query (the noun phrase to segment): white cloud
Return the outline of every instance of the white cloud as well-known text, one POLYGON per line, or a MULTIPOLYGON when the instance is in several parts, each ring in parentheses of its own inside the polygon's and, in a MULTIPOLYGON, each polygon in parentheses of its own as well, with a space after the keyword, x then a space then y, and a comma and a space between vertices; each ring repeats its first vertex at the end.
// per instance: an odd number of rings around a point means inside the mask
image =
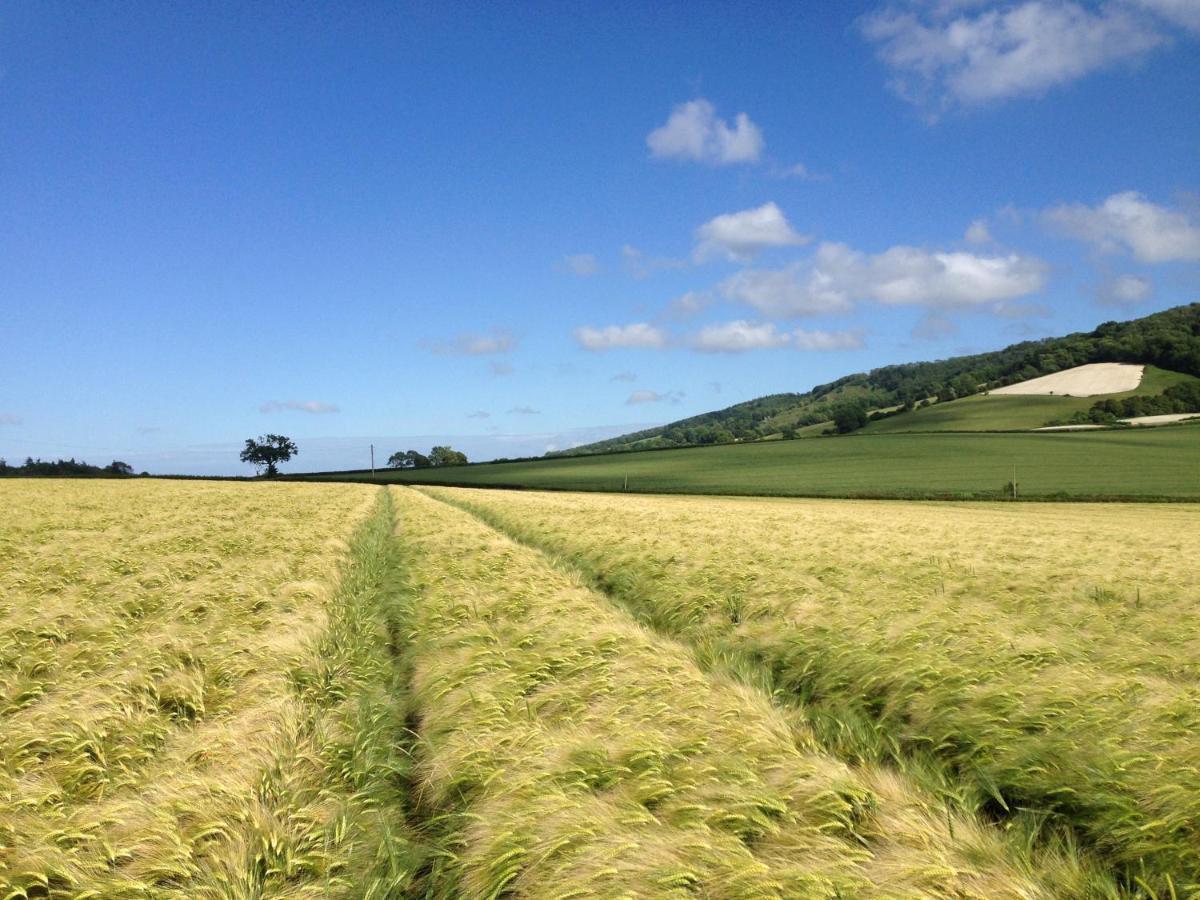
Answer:
POLYGON ((515 370, 513 365, 505 361, 493 361, 489 363, 489 367, 492 374, 498 376, 507 376, 513 374, 515 370))
POLYGON ((796 329, 790 332, 779 331, 773 323, 754 323, 742 320, 705 326, 689 340, 692 347, 703 352, 716 353, 735 353, 755 350, 788 347, 804 351, 818 351, 860 349, 863 345, 861 331, 831 331, 796 329))
POLYGON ((743 320, 737 320, 728 322, 706 326, 691 338, 690 343, 694 348, 703 352, 741 352, 758 349, 768 349, 784 346, 789 342, 789 336, 776 330, 775 324, 769 323, 753 323, 743 320))
POLYGON ((477 410, 467 414, 467 418, 478 419, 485 419, 490 417, 490 413, 482 410, 477 410))
POLYGON ((803 245, 812 239, 798 233, 791 227, 783 213, 775 203, 769 202, 760 207, 717 216, 697 229, 696 236, 698 242, 693 254, 694 261, 698 263, 722 257, 735 261, 746 262, 767 248, 803 245))
POLYGON ((667 336, 662 330, 645 323, 635 323, 624 326, 609 326, 602 328, 587 326, 574 329, 574 335, 579 344, 585 349, 593 351, 604 351, 620 348, 661 348, 666 344, 667 336))
POLYGON ((1154 286, 1151 279, 1144 277, 1132 275, 1122 275, 1106 279, 1097 289, 1097 298, 1101 304, 1112 306, 1131 306, 1145 301, 1153 296, 1154 286))
POLYGON ((638 405, 650 403, 663 403, 678 404, 686 394, 680 391, 670 391, 663 393, 652 390, 638 390, 630 394, 626 401, 626 405, 638 405))
POLYGON ((274 400, 263 403, 259 408, 261 413, 267 414, 285 411, 299 411, 314 414, 325 414, 336 413, 340 411, 339 407, 335 405, 318 401, 283 401, 274 400))
POLYGON ((717 118, 714 106, 707 100, 701 98, 678 105, 674 108, 666 124, 652 131, 645 139, 653 157, 697 161, 715 165, 753 162, 759 159, 764 144, 761 131, 744 112, 736 115, 732 128, 726 121, 717 118))
POLYGON ((508 410, 508 414, 527 415, 536 415, 540 414, 540 410, 534 408, 526 405, 516 406, 508 410))
POLYGON ((611 382, 634 382, 638 379, 636 373, 625 371, 613 375, 610 379, 611 382))
POLYGON ((1183 213, 1152 203, 1138 192, 1128 191, 1110 196, 1096 208, 1080 204, 1062 205, 1047 210, 1042 216, 1050 226, 1069 235, 1092 243, 1105 253, 1126 249, 1142 262, 1157 263, 1179 260, 1200 260, 1200 228, 1183 213))
MULTIPOLYGON (((962 8, 973 4, 888 6, 859 20, 865 37, 878 46, 878 56, 894 71, 893 87, 906 99, 945 108, 955 102, 968 105, 1017 96, 1039 94, 1052 87, 1072 81, 1120 61, 1136 58, 1165 41, 1153 22, 1130 7, 1114 3, 1084 5, 1068 0, 1028 0, 975 11, 962 8)), ((1168 1, 1152 2, 1146 5, 1175 6, 1168 1)))
POLYGON ((10 413, 0 413, 0 425, 18 425, 22 424, 23 420, 21 417, 10 413))
POLYGON ((852 304, 844 292, 831 283, 829 276, 814 267, 801 264, 794 264, 786 268, 777 270, 745 270, 727 278, 718 288, 726 299, 751 306, 764 315, 773 318, 782 318, 843 312, 849 310, 852 304))
POLYGON ((432 342, 423 342, 423 346, 435 353, 446 355, 485 355, 511 352, 516 346, 516 341, 512 334, 502 329, 496 329, 489 333, 461 333, 450 341, 432 342))
POLYGON ((1041 260, 1016 254, 986 256, 963 252, 937 252, 900 245, 874 255, 860 253, 843 244, 822 243, 811 260, 780 270, 745 270, 722 282, 721 291, 728 299, 750 305, 768 317, 779 318, 847 311, 856 300, 871 300, 890 305, 919 305, 942 308, 978 307, 1035 293, 1044 286, 1048 267, 1041 260))
POLYGON ((599 273, 599 265, 596 257, 592 254, 576 254, 566 256, 563 260, 561 265, 562 269, 580 277, 587 277, 599 273))
POLYGON ((625 244, 621 250, 622 258, 626 271, 635 278, 646 278, 660 270, 680 269, 686 267, 686 261, 667 257, 649 257, 642 251, 633 245, 625 244))
POLYGON ((992 241, 992 237, 986 220, 982 219, 977 219, 970 224, 965 233, 964 237, 967 242, 975 244, 984 244, 992 241))

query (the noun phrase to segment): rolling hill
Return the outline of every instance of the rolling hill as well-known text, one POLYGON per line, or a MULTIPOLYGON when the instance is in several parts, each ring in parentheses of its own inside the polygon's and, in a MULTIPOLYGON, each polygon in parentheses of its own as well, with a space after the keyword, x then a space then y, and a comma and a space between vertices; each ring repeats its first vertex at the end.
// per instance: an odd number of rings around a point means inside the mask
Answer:
POLYGON ((665 425, 550 454, 568 456, 811 436, 825 432, 840 404, 856 404, 870 411, 894 413, 866 424, 866 432, 1026 430, 1084 415, 1100 400, 1126 401, 1139 396, 1156 397, 1175 385, 1196 380, 1200 373, 1200 303, 1192 303, 1126 322, 1106 322, 1090 332, 1018 343, 997 351, 936 361, 886 366, 869 372, 848 375, 805 392, 769 395, 665 425), (1090 363, 1106 362, 1140 363, 1148 366, 1141 385, 1136 390, 1098 397, 1000 396, 979 393, 1090 363))

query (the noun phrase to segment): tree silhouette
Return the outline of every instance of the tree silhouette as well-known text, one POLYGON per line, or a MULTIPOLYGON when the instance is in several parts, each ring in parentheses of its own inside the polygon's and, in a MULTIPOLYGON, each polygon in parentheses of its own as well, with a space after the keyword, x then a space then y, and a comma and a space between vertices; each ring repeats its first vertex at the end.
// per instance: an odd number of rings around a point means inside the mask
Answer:
POLYGON ((265 476, 269 478, 278 475, 277 463, 287 461, 294 455, 298 454, 297 444, 288 437, 274 434, 260 435, 257 440, 247 439, 243 450, 240 455, 241 461, 252 464, 259 468, 265 467, 265 476))

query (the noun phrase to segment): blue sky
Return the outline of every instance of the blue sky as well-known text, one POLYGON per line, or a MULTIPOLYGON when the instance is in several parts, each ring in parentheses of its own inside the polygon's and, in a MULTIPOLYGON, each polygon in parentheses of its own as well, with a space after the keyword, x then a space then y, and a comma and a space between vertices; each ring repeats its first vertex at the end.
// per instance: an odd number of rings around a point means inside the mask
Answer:
POLYGON ((150 472, 241 473, 235 454, 245 437, 281 431, 301 444, 291 470, 362 466, 372 440, 380 454, 449 440, 475 458, 533 454, 895 362, 944 357, 1082 329, 1200 299, 1200 0, 900 1, 820 4, 391 4, 11 4, 0 12, 0 456, 119 458, 150 472))

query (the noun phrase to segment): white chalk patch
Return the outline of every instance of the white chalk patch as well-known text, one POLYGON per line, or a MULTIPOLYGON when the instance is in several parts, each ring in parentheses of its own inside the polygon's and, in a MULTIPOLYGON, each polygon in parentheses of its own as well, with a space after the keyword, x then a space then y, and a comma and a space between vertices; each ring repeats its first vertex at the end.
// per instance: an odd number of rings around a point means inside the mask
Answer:
POLYGON ((1144 365, 1117 363, 1096 363, 1076 367, 1004 387, 993 389, 989 393, 995 395, 1050 395, 1082 397, 1123 392, 1136 389, 1141 382, 1144 370, 1144 365))

